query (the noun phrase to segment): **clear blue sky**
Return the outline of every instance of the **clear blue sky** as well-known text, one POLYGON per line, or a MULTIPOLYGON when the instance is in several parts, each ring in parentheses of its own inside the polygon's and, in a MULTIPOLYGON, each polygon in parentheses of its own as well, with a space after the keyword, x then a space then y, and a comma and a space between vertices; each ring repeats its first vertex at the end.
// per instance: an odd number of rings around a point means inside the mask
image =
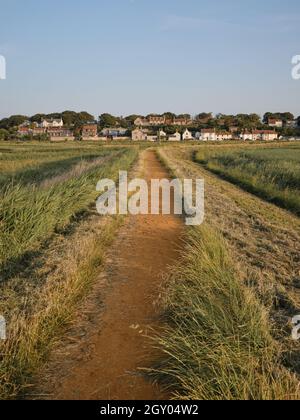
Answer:
POLYGON ((278 111, 290 111, 300 116, 300 81, 294 81, 291 76, 291 57, 300 53, 300 0, 77 0, 0 0, 0 54, 5 56, 7 61, 7 80, 0 82, 0 117, 16 114, 48 113, 67 109, 88 111, 96 116, 104 112, 123 115, 166 111, 196 113, 207 111, 228 113, 278 111))

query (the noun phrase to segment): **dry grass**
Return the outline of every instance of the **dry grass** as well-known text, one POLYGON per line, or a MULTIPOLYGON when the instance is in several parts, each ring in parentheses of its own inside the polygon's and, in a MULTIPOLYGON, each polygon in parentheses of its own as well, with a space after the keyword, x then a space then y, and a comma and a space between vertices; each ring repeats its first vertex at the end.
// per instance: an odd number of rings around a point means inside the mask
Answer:
POLYGON ((68 240, 61 238, 62 243, 58 245, 58 249, 52 249, 51 253, 43 262, 47 267, 47 274, 44 273, 45 266, 31 274, 43 284, 31 284, 23 291, 22 295, 14 288, 12 283, 5 286, 4 294, 9 301, 5 306, 15 304, 13 315, 8 322, 8 340, 0 344, 1 353, 0 370, 0 394, 2 399, 10 399, 15 398, 26 391, 33 376, 46 360, 52 348, 72 318, 74 313, 80 305, 83 298, 88 292, 101 268, 105 252, 113 240, 122 220, 118 218, 102 220, 94 217, 80 228, 68 240))
POLYGON ((222 399, 299 399, 299 377, 290 372, 299 372, 298 345, 290 339, 291 330, 290 317, 294 315, 299 299, 296 289, 292 287, 291 280, 299 274, 298 250, 299 244, 299 222, 297 218, 251 195, 205 171, 192 161, 195 149, 189 147, 180 149, 168 148, 159 151, 162 160, 176 177, 206 178, 206 225, 191 232, 188 247, 180 266, 172 273, 169 287, 166 293, 164 302, 169 324, 165 332, 159 338, 159 347, 166 353, 157 375, 177 390, 176 398, 222 399), (284 369, 284 365, 289 366, 290 370, 284 369))
POLYGON ((136 148, 120 149, 111 148, 102 157, 93 162, 82 162, 57 177, 53 177, 39 185, 11 185, 3 192, 0 208, 1 263, 2 261, 0 313, 7 319, 7 340, 0 343, 0 399, 13 399, 23 395, 31 384, 32 378, 46 360, 53 346, 59 338, 90 289, 100 270, 106 249, 111 244, 122 221, 122 218, 102 218, 93 212, 90 205, 97 196, 96 183, 101 177, 117 179, 119 170, 129 170, 138 155, 136 148))
POLYGON ((158 348, 165 354, 153 375, 169 385, 171 390, 176 390, 174 397, 181 399, 212 400, 275 400, 300 399, 299 379, 281 366, 281 348, 272 338, 271 332, 272 328, 267 311, 258 301, 251 290, 243 284, 226 249, 226 245, 222 237, 206 226, 191 230, 181 264, 171 274, 169 285, 164 295, 164 306, 169 326, 157 337, 158 348))

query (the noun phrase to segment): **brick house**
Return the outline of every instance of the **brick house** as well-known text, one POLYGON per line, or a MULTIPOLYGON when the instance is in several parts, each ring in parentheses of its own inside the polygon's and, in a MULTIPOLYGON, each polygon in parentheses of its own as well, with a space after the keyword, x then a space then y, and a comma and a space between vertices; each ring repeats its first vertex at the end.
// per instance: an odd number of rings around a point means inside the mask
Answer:
POLYGON ((98 135, 98 128, 97 124, 85 124, 87 125, 83 125, 82 130, 82 137, 85 138, 96 138, 98 135))

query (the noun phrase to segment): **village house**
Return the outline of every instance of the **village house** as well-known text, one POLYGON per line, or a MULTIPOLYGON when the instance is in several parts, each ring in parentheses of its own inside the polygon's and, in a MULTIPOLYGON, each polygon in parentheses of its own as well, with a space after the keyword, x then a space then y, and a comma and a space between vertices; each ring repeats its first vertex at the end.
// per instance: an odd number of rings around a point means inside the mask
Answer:
POLYGON ((98 135, 98 128, 97 124, 84 124, 82 128, 82 137, 85 138, 96 138, 98 135))
POLYGON ((253 130, 252 132, 248 131, 244 131, 240 136, 241 139, 245 141, 249 140, 254 141, 262 141, 260 140, 267 141, 272 141, 278 139, 278 134, 273 130, 253 130))
POLYGON ((217 135, 215 129, 202 129, 200 139, 204 141, 216 141, 217 139, 217 135))
POLYGON ((158 138, 161 140, 166 140, 167 138, 167 134, 162 130, 161 129, 158 133, 158 138))
POLYGON ((180 142, 181 140, 181 135, 177 130, 177 132, 173 134, 168 137, 168 140, 172 142, 180 142))
POLYGON ((273 141, 278 139, 278 135, 275 131, 271 130, 262 130, 261 135, 261 139, 264 141, 273 141))
POLYGON ((184 127, 189 125, 193 122, 191 119, 185 118, 168 118, 165 116, 154 115, 146 118, 139 117, 134 121, 134 125, 137 127, 161 126, 165 125, 166 126, 179 126, 184 127))
POLYGON ((72 131, 66 128, 62 127, 51 127, 46 130, 46 131, 52 139, 53 138, 69 138, 73 137, 73 135, 72 131))
POLYGON ((64 124, 62 118, 58 119, 43 119, 41 122, 40 127, 43 128, 61 127, 63 127, 64 124))
POLYGON ((184 127, 190 125, 192 122, 192 120, 185 118, 174 118, 173 123, 172 121, 172 125, 176 126, 180 126, 184 127))
POLYGON ((217 139, 218 141, 222 141, 231 140, 232 138, 232 134, 228 132, 224 131, 221 131, 216 133, 217 139))
POLYGON ((268 120, 268 124, 270 127, 277 128, 282 128, 283 126, 283 121, 280 119, 269 118, 268 120))
POLYGON ((148 120, 147 118, 143 118, 139 117, 134 121, 134 125, 138 127, 148 127, 150 125, 148 120))
POLYGON ((149 116, 148 119, 149 123, 151 126, 155 126, 164 125, 166 122, 166 117, 164 116, 149 116))
POLYGON ((21 125, 20 127, 19 125, 18 131, 17 133, 22 136, 24 136, 28 135, 32 133, 32 128, 31 130, 30 126, 25 126, 21 125))
POLYGON ((135 141, 146 141, 147 139, 147 132, 141 129, 136 129, 132 131, 132 140, 135 141))
POLYGON ((39 127, 32 125, 34 126, 20 126, 17 133, 21 136, 32 135, 40 135, 45 134, 47 130, 45 128, 39 127))
POLYGON ((193 140, 193 137, 191 132, 187 129, 186 129, 183 134, 182 136, 183 140, 184 141, 189 140, 193 140))

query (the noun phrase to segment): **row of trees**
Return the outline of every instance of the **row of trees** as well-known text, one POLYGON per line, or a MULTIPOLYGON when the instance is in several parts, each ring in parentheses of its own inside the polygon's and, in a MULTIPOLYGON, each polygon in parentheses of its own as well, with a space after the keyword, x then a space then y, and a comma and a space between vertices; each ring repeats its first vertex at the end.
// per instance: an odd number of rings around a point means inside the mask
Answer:
POLYGON ((73 111, 65 111, 61 113, 41 114, 36 114, 30 117, 22 115, 14 115, 8 118, 5 118, 0 121, 0 129, 8 130, 12 128, 17 127, 24 123, 26 121, 33 123, 40 123, 42 119, 58 119, 62 118, 65 126, 72 127, 95 121, 94 116, 85 111, 77 113, 73 111))

